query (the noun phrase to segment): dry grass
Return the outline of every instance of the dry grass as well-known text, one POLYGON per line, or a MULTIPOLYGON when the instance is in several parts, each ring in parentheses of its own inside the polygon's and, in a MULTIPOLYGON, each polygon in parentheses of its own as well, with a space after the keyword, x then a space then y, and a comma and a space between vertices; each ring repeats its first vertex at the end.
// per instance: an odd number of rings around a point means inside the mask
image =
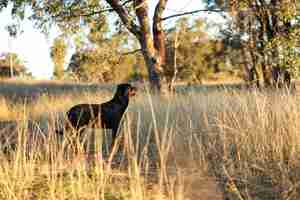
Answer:
MULTIPOLYGON (((12 104, 7 97, 0 101, 0 108, 7 111, 3 114, 0 135, 3 144, 8 144, 12 141, 16 141, 16 149, 12 150, 3 145, 4 152, 0 156, 0 199, 222 199, 223 195, 233 199, 299 199, 300 165, 299 161, 300 141, 300 109, 298 97, 284 93, 273 94, 260 92, 203 90, 202 92, 191 92, 163 98, 141 93, 131 102, 121 130, 120 147, 112 156, 108 156, 106 147, 110 139, 109 134, 104 134, 97 130, 97 145, 90 149, 89 155, 83 151, 76 154, 71 151, 63 138, 57 138, 53 132, 55 128, 60 126, 63 120, 63 112, 73 104, 81 102, 102 102, 111 97, 100 92, 80 91, 58 95, 40 95, 32 102, 12 104), (91 153, 97 146, 97 156, 91 153), (104 142, 99 142, 102 135, 104 142), (8 135, 12 135, 7 142, 8 135)), ((89 130, 86 135, 94 135, 89 130)))

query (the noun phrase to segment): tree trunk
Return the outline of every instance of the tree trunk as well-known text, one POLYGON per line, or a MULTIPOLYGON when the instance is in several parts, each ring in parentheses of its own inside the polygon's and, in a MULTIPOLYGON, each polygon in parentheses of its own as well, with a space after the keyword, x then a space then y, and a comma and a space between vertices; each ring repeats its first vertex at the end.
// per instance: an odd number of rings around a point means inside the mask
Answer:
POLYGON ((163 66, 165 62, 165 35, 162 26, 162 20, 161 22, 162 12, 164 11, 167 0, 160 0, 156 6, 153 19, 153 36, 151 36, 150 25, 148 14, 148 6, 146 0, 135 0, 136 14, 139 22, 141 33, 138 38, 142 48, 142 52, 144 57, 148 72, 148 76, 150 84, 150 88, 152 92, 157 93, 162 92, 162 78, 164 75, 163 70, 163 66))
POLYGON ((262 70, 263 81, 264 87, 268 87, 272 86, 272 80, 271 67, 268 65, 266 59, 268 58, 263 58, 263 60, 261 64, 262 70))
POLYGON ((148 51, 143 51, 142 53, 145 61, 148 73, 149 78, 150 86, 151 91, 155 93, 160 92, 161 88, 161 68, 158 61, 156 61, 160 59, 154 57, 153 54, 148 51))
POLYGON ((105 0, 114 10, 119 16, 125 26, 138 40, 140 44, 142 51, 143 56, 147 67, 149 80, 152 92, 161 92, 162 86, 161 80, 163 75, 163 66, 165 62, 165 34, 162 25, 162 14, 165 9, 166 4, 168 0, 159 0, 155 8, 152 27, 153 29, 153 34, 152 36, 150 25, 149 15, 148 0, 133 0, 134 5, 135 13, 138 20, 138 24, 136 24, 129 12, 124 5, 122 5, 120 0, 105 0))
POLYGON ((12 79, 14 76, 13 62, 13 59, 12 54, 11 52, 9 56, 10 60, 10 75, 12 79))

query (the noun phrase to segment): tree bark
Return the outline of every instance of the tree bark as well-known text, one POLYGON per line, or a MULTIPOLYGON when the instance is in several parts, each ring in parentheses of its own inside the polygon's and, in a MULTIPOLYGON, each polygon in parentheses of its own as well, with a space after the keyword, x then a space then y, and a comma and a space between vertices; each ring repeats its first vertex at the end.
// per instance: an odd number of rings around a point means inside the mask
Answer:
POLYGON ((161 67, 161 59, 159 54, 157 54, 154 44, 154 39, 151 35, 150 22, 148 15, 149 8, 146 0, 135 0, 134 2, 136 10, 136 15, 138 19, 140 27, 141 33, 140 37, 138 37, 139 42, 141 46, 143 56, 147 67, 149 80, 151 89, 151 91, 156 93, 161 91, 161 77, 163 74, 163 70, 161 67))
POLYGON ((142 54, 144 58, 147 68, 150 85, 152 92, 161 92, 162 85, 161 81, 163 76, 163 66, 165 62, 166 49, 165 44, 165 35, 164 31, 162 27, 162 14, 165 9, 166 4, 168 0, 159 0, 156 6, 154 15, 153 20, 153 35, 151 34, 150 21, 148 15, 149 14, 148 1, 146 0, 134 0, 135 15, 136 15, 139 24, 138 25, 134 23, 134 19, 130 16, 125 8, 120 4, 120 0, 106 0, 107 2, 114 10, 119 16, 126 28, 136 37, 140 44, 142 50, 142 54))

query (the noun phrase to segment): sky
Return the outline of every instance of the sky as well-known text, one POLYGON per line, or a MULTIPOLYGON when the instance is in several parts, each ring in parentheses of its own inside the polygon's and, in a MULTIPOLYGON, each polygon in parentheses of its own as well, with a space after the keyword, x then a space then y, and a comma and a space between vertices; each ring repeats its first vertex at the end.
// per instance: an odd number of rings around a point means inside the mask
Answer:
MULTIPOLYGON (((8 33, 5 29, 6 25, 12 21, 8 8, 0 13, 0 54, 4 52, 12 52, 17 53, 20 57, 25 63, 26 68, 33 74, 36 79, 50 79, 53 73, 53 65, 52 61, 50 57, 50 48, 52 44, 54 38, 59 35, 59 31, 54 28, 51 29, 49 35, 45 35, 38 30, 34 28, 32 21, 26 20, 22 21, 22 28, 23 32, 14 39, 10 38, 8 33)), ((177 13, 183 12, 190 11, 203 8, 203 4, 198 0, 169 0, 165 11, 163 16, 168 16, 177 13)), ((153 12, 154 6, 158 0, 149 0, 150 5, 150 11, 153 12)))

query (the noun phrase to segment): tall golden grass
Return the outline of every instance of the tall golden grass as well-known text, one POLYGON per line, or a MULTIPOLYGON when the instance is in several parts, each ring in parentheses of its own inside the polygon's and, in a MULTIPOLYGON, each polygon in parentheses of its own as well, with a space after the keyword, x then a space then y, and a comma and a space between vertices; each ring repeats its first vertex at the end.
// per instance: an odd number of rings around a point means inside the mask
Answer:
POLYGON ((300 165, 299 161, 300 141, 300 109, 298 97, 284 92, 273 93, 269 92, 245 91, 208 90, 189 92, 164 97, 152 96, 146 92, 141 94, 131 101, 120 132, 119 148, 114 151, 113 155, 109 155, 106 147, 110 142, 110 135, 103 130, 89 131, 85 133, 95 137, 98 144, 96 150, 89 148, 90 153, 78 142, 80 152, 75 153, 70 150, 67 140, 56 136, 53 131, 63 125, 63 112, 72 105, 81 102, 102 102, 110 98, 110 95, 95 94, 87 91, 78 93, 40 96, 35 102, 13 104, 6 99, 0 102, 0 108, 6 109, 7 118, 2 116, 1 130, 2 152, 0 156, 0 199, 222 199, 226 197, 230 199, 299 199, 300 165), (13 149, 8 148, 12 141, 16 144, 13 149), (10 140, 4 140, 9 136, 10 140))

